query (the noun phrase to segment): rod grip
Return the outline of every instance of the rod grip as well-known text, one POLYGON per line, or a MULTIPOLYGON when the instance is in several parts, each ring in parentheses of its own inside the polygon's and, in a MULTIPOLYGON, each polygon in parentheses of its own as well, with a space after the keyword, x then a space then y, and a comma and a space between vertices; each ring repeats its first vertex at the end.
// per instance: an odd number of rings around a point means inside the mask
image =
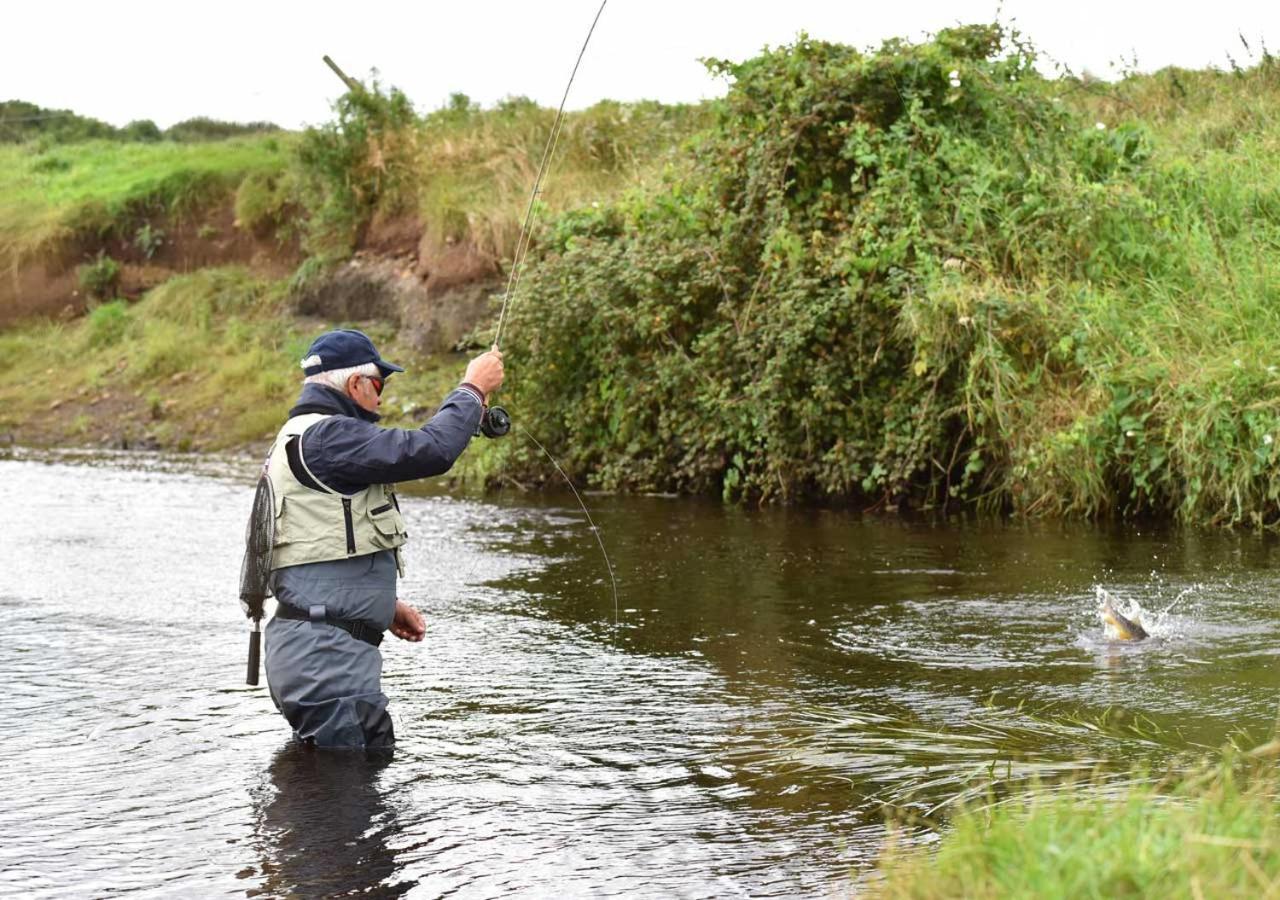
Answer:
POLYGON ((246 680, 248 685, 255 686, 259 684, 260 653, 261 643, 261 633, 256 627, 250 634, 246 680))

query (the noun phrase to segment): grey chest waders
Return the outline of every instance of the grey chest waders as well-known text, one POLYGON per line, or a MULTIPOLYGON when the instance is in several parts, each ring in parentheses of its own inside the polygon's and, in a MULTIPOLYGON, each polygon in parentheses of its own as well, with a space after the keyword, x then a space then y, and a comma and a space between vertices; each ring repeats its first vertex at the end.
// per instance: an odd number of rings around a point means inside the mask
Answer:
POLYGON ((246 533, 246 549, 242 564, 239 595, 241 606, 252 622, 249 646, 246 681, 250 685, 258 685, 259 679, 261 640, 261 621, 264 615, 265 599, 271 595, 269 583, 272 567, 275 520, 274 494, 270 480, 265 473, 258 480, 246 533))

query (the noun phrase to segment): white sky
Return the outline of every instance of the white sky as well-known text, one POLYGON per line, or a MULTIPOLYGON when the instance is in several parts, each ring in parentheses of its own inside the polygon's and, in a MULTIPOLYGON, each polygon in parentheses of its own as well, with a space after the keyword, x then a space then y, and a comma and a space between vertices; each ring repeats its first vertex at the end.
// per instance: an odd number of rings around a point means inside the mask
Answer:
MULTIPOLYGON (((356 78, 377 67, 384 83, 402 87, 422 112, 439 107, 454 90, 488 105, 506 95, 523 94, 549 106, 557 105, 599 0, 512 0, 394 3, 355 0, 182 2, 19 0, 6 5, 0 59, 0 99, 24 99, 47 107, 68 108, 119 125, 136 118, 152 118, 162 127, 196 115, 241 121, 266 119, 288 127, 325 121, 342 85, 320 60, 326 52, 356 78)), ((1280 52, 1280 3, 1237 0, 1147 2, 1090 0, 885 0, 850 2, 807 0, 609 0, 575 82, 568 107, 578 109, 600 99, 690 101, 723 93, 723 84, 708 77, 698 57, 748 58, 765 45, 786 44, 799 32, 864 48, 896 34, 912 37, 960 22, 990 21, 997 13, 1023 30, 1044 53, 1075 68, 1110 77, 1117 62, 1134 59, 1143 71, 1170 65, 1227 67, 1229 54, 1242 62, 1252 59, 1239 41, 1241 32, 1258 55, 1261 42, 1280 52)))

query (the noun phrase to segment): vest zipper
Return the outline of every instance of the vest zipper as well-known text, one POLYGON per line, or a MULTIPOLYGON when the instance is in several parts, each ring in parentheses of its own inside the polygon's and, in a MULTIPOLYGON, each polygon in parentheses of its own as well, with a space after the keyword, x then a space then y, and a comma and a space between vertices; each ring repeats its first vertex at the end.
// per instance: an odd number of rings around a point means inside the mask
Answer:
POLYGON ((355 554, 356 548, 350 498, 343 498, 342 501, 346 536, 347 550, 349 556, 355 554))

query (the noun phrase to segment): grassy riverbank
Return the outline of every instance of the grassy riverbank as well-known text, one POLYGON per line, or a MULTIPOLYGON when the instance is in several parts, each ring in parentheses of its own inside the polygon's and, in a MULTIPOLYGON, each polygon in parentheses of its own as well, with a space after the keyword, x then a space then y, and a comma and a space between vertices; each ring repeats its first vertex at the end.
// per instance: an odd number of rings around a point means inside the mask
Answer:
POLYGON ((198 209, 234 188, 249 174, 280 172, 286 165, 288 146, 296 137, 283 133, 198 143, 138 143, 98 140, 79 143, 46 145, 38 143, 0 145, 0 259, 9 264, 39 255, 51 242, 75 233, 102 238, 104 230, 128 226, 149 213, 177 214, 198 209))
MULTIPOLYGON (((242 267, 205 269, 169 280, 136 303, 117 300, 96 305, 85 317, 69 323, 49 322, 0 333, 0 433, 20 433, 29 444, 53 443, 178 450, 260 450, 297 395, 301 378, 297 365, 314 336, 333 324, 294 315, 286 282, 258 277, 242 267)), ((461 376, 467 354, 421 355, 399 341, 392 329, 366 324, 387 357, 403 364, 410 372, 389 382, 381 408, 388 425, 419 425, 461 376)), ((453 474, 483 479, 491 463, 481 446, 453 474)))
MULTIPOLYGON (((1187 523, 1280 524, 1280 306, 1280 106, 1280 65, 1270 56, 1234 72, 1167 70, 1111 83, 1042 74, 1030 45, 1000 27, 972 26, 867 52, 805 39, 740 63, 711 63, 732 85, 726 100, 697 107, 604 103, 569 116, 544 194, 534 253, 509 324, 510 402, 561 454, 572 477, 595 488, 717 494, 730 501, 831 503, 1065 516, 1173 518, 1187 523)), ((64 321, 90 304, 101 322, 116 295, 133 300, 204 267, 239 267, 269 287, 279 321, 250 340, 247 358, 282 347, 267 331, 318 329, 352 317, 393 341, 407 333, 405 314, 391 322, 344 311, 302 322, 279 283, 301 262, 294 284, 315 284, 358 251, 378 257, 425 286, 416 315, 460 285, 475 291, 471 321, 488 322, 482 299, 508 265, 553 112, 517 98, 484 110, 459 95, 444 109, 420 116, 402 94, 372 84, 339 100, 332 123, 299 135, 265 133, 193 145, 162 141, 34 142, 0 149, 0 251, 12 300, 65 322, 9 329, 4 379, 34 368, 59 327, 78 348, 97 325, 64 321)), ((543 462, 510 443, 500 464, 514 479, 540 481, 543 462)), ((86 377, 64 378, 55 366, 45 407, 94 390, 86 377)), ((7 413, 17 435, 78 440, 96 430, 33 427, 7 413)), ((159 326, 135 327, 118 340, 140 360, 159 326)), ((252 429, 246 422, 206 435, 199 445, 234 444, 252 429)), ((136 321, 157 321, 159 301, 144 300, 136 321)))
MULTIPOLYGON (((473 279, 495 279, 514 246, 554 112, 517 97, 485 110, 458 94, 446 108, 420 117, 402 94, 374 85, 339 100, 334 123, 299 134, 278 131, 191 143, 101 136, 85 141, 52 136, 0 146, 0 322, 18 320, 0 333, 0 432, 30 443, 81 443, 209 450, 240 447, 273 432, 297 388, 297 361, 314 334, 340 324, 371 332, 389 357, 408 362, 414 375, 393 381, 386 400, 389 422, 418 422, 461 372, 466 353, 424 352, 397 323, 352 308, 350 321, 299 313, 298 285, 312 285, 353 254, 395 261, 395 269, 420 281, 444 279, 444 291, 473 279)), ((707 117, 703 107, 605 103, 566 116, 556 160, 556 177, 539 199, 544 217, 573 206, 604 202, 661 175, 678 143, 707 117)), ((470 454, 469 469, 484 473, 484 454, 470 454)), ((420 310, 404 309, 400 323, 420 310)))
POLYGON ((1267 896, 1280 887, 1280 820, 1277 816, 1277 783, 1271 759, 1264 768, 1223 766, 1172 783, 1149 784, 1112 794, 1083 784, 1078 791, 1063 789, 960 814, 934 850, 889 850, 872 894, 884 898, 1003 897, 1142 897, 1189 898, 1267 896))
POLYGON ((512 323, 513 390, 536 413, 578 477, 603 488, 712 492, 734 499, 1011 511, 1034 515, 1170 517, 1189 522, 1272 524, 1280 520, 1280 377, 1274 354, 1280 340, 1280 264, 1279 65, 1271 58, 1237 73, 1167 71, 1110 85, 1038 74, 1033 49, 999 28, 947 30, 922 45, 892 42, 872 54, 807 39, 740 64, 719 64, 733 84, 714 124, 691 152, 688 172, 626 202, 561 218, 512 323))

